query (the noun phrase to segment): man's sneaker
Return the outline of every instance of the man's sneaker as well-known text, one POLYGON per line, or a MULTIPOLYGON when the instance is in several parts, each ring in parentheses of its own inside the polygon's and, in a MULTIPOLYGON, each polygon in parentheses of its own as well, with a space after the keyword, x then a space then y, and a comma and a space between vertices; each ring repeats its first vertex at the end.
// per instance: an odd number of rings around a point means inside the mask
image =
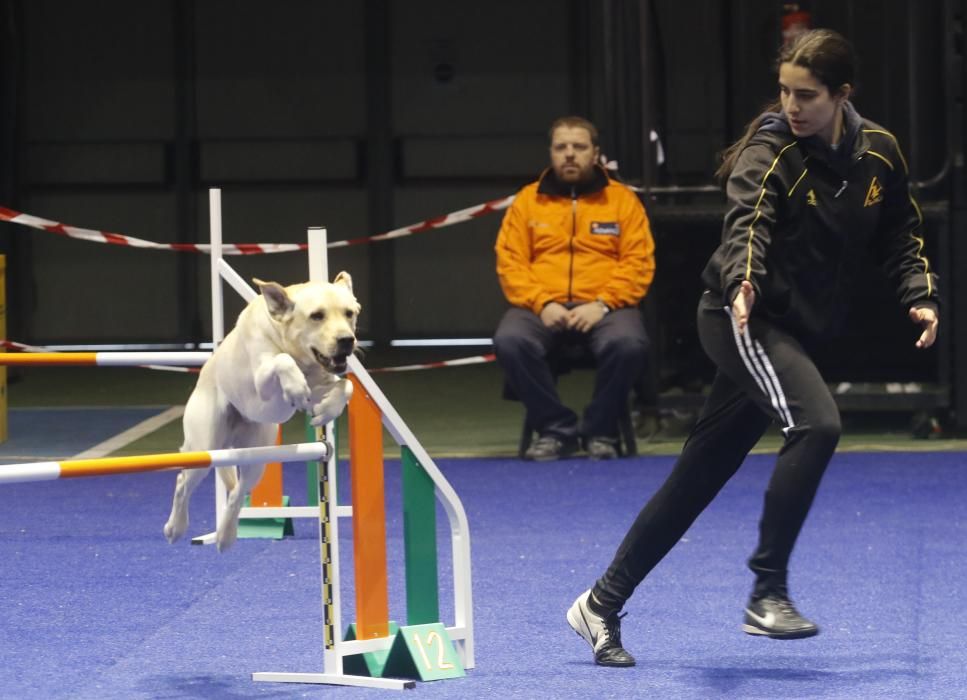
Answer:
POLYGON ((614 459, 618 457, 617 446, 617 442, 614 438, 602 437, 593 437, 588 440, 587 450, 589 457, 593 460, 599 460, 614 459))
POLYGON ((566 439, 562 439, 552 435, 542 435, 527 449, 524 455, 525 459, 531 461, 550 461, 565 458, 573 454, 577 451, 578 444, 576 438, 566 439))
POLYGON ((743 631, 752 635, 761 635, 776 639, 797 639, 810 637, 818 634, 819 629, 817 625, 800 615, 786 593, 778 593, 770 593, 758 600, 750 600, 745 612, 743 631))
POLYGON ((596 665, 622 667, 635 666, 635 659, 621 646, 620 631, 620 621, 622 617, 615 612, 603 617, 591 611, 587 604, 591 593, 589 589, 580 595, 567 612, 567 620, 570 627, 592 646, 596 665))

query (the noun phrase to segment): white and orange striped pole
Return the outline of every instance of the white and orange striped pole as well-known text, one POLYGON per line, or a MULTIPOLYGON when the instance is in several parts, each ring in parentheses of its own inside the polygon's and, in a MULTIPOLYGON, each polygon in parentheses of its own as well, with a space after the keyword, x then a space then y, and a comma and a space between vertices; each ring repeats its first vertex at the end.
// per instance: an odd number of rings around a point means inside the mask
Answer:
POLYGON ((27 482, 145 472, 179 468, 193 469, 270 462, 289 462, 328 459, 333 449, 328 442, 312 442, 287 445, 148 455, 78 460, 54 461, 0 465, 0 484, 27 482))
POLYGON ((40 352, 0 353, 0 366, 132 366, 141 365, 182 366, 200 366, 211 356, 211 352, 180 352, 176 351, 156 352, 40 352))

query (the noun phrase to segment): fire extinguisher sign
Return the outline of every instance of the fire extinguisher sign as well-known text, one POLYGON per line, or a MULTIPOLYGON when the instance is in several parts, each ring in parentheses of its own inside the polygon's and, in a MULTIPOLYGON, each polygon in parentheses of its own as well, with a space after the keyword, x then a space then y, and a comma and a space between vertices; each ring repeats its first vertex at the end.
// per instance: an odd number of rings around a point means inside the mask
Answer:
POLYGON ((791 42, 798 36, 811 28, 811 17, 808 5, 808 2, 782 2, 781 26, 780 26, 783 45, 787 45, 791 42))

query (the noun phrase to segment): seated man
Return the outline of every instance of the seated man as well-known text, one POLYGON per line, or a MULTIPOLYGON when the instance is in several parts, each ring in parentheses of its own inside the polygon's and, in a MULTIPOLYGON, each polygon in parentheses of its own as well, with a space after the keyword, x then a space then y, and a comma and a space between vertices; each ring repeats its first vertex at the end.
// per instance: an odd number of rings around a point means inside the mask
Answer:
POLYGON ((506 298, 512 306, 501 320, 494 337, 495 351, 510 389, 520 398, 539 437, 526 452, 526 459, 543 461, 567 457, 578 450, 583 437, 589 455, 596 460, 616 457, 618 418, 630 389, 643 368, 648 341, 638 307, 654 276, 654 244, 647 216, 637 196, 624 185, 610 179, 599 164, 598 132, 591 122, 579 117, 562 117, 550 127, 550 166, 538 180, 521 189, 505 216, 496 241, 497 273, 506 298), (546 356, 559 345, 575 341, 586 342, 597 363, 594 391, 579 428, 577 414, 561 403, 546 356))

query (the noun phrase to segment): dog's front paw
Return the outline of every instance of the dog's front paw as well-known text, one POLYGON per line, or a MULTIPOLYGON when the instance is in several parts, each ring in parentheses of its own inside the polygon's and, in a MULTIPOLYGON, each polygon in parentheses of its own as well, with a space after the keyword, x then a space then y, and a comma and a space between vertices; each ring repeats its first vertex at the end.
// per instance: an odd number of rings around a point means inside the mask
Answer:
POLYGON ((316 398, 322 398, 314 404, 310 413, 311 417, 310 423, 314 426, 321 426, 329 423, 339 417, 345 410, 353 394, 353 383, 346 378, 337 380, 328 390, 317 394, 316 398))
POLYGON ((311 425, 318 427, 329 423, 340 416, 348 403, 344 397, 336 397, 331 396, 312 407, 312 417, 310 421, 311 425))
POLYGON ((308 410, 311 405, 311 390, 304 377, 300 373, 297 377, 289 376, 284 376, 280 377, 280 383, 284 400, 290 404, 293 408, 300 410, 308 410))

